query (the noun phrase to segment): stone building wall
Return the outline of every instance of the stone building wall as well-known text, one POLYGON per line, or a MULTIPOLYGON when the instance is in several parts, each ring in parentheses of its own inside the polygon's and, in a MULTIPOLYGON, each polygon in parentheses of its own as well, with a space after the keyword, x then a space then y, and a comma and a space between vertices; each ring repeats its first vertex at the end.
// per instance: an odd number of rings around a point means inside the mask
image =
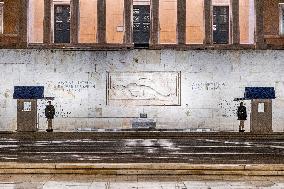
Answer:
MULTIPOLYGON (((62 131, 73 131, 77 129, 122 128, 130 128, 132 120, 142 112, 147 113, 149 118, 157 119, 157 128, 164 129, 185 129, 208 128, 215 131, 238 131, 238 122, 236 116, 236 110, 238 103, 232 100, 237 97, 243 97, 244 87, 275 87, 277 99, 273 101, 273 131, 283 131, 284 117, 284 52, 267 50, 261 51, 248 50, 244 51, 192 51, 158 50, 101 51, 74 51, 52 50, 0 50, 0 130, 16 130, 16 102, 13 98, 13 88, 20 85, 45 86, 45 97, 55 97, 56 116, 54 129, 62 131)), ((44 115, 44 100, 40 100, 38 109, 39 117, 39 128, 43 130, 47 125, 44 115)), ((250 102, 246 100, 245 104, 250 114, 250 102)), ((245 129, 249 130, 249 121, 246 121, 245 129)))
POLYGON ((0 34, 0 47, 3 48, 20 48, 27 47, 26 41, 26 35, 27 35, 25 23, 27 21, 25 16, 27 12, 25 8, 26 4, 25 5, 26 0, 1 0, 0 2, 4 2, 3 15, 3 34, 0 34))
POLYGON ((264 18, 263 23, 264 21, 264 29, 265 41, 268 46, 269 47, 273 46, 276 47, 284 49, 283 48, 284 44, 284 40, 283 36, 280 35, 279 29, 280 25, 279 21, 281 12, 280 11, 279 7, 279 3, 284 3, 284 1, 282 0, 270 0, 268 1, 263 1, 264 8, 263 12, 264 18))
MULTIPOLYGON (((41 43, 37 48, 50 48, 51 46, 57 48, 76 48, 81 49, 85 47, 99 50, 105 47, 115 49, 126 48, 134 45, 126 41, 122 42, 125 31, 125 36, 131 36, 131 18, 126 22, 123 18, 123 11, 124 4, 122 0, 116 2, 109 0, 108 4, 116 8, 118 12, 112 14, 113 7, 109 9, 106 14, 107 26, 111 25, 113 29, 107 29, 106 33, 108 37, 107 44, 103 41, 98 41, 97 37, 101 31, 97 26, 97 9, 97 0, 83 0, 79 1, 80 8, 77 10, 81 13, 77 20, 73 21, 77 27, 72 27, 79 31, 72 34, 78 37, 78 42, 68 45, 55 45, 50 41, 52 34, 52 20, 50 15, 44 16, 44 11, 48 12, 51 9, 47 6, 45 11, 43 5, 43 0, 0 0, 4 3, 3 34, 0 34, 0 48, 35 48, 34 43, 41 43), (127 25, 130 29, 123 31, 123 25, 127 25), (112 18, 120 18, 115 23, 112 18), (45 37, 45 43, 42 42, 45 37), (92 43, 87 45, 83 43, 92 43), (112 43, 120 43, 115 45, 112 43)), ((259 1, 247 0, 241 0, 239 8, 240 42, 242 45, 238 46, 238 49, 256 48, 265 49, 283 49, 284 39, 279 33, 279 3, 283 3, 283 0, 263 0, 259 1), (254 42, 258 42, 262 41, 258 37, 263 38, 263 33, 265 38, 264 44, 259 47, 255 46, 254 42), (242 44, 250 44, 248 47, 242 44)), ((203 49, 209 48, 220 49, 236 49, 235 46, 222 46, 210 44, 203 44, 204 39, 209 30, 205 31, 206 19, 203 18, 205 13, 203 11, 204 5, 203 0, 186 0, 187 10, 195 9, 192 11, 187 11, 186 16, 185 30, 186 40, 184 43, 194 45, 186 48, 203 49), (195 47, 196 43, 200 45, 195 47), (193 22, 192 18, 195 18, 193 22)), ((168 17, 161 16, 160 20, 163 25, 167 25, 169 21, 168 17)), ((175 22, 177 15, 173 15, 170 24, 170 28, 175 28, 175 22)), ((222 4, 229 4, 229 0, 214 0, 213 3, 222 4)), ((161 48, 159 45, 155 47, 156 44, 150 44, 154 50, 161 48)), ((168 10, 166 6, 164 8, 162 2, 161 9, 168 10)), ((167 33, 176 33, 176 30, 171 30, 167 33)), ((164 42, 162 44, 167 43, 171 44, 176 42, 164 42)), ((149 1, 141 1, 147 4, 149 1)), ((178 38, 176 34, 173 40, 178 38)), ((182 46, 176 45, 177 49, 182 46)), ((167 27, 164 31, 168 31, 167 27)), ((170 11, 173 13, 176 11, 170 11)), ((162 45, 162 48, 166 47, 162 45)))
POLYGON ((267 1, 264 1, 264 34, 267 35, 279 35, 279 0, 271 0, 267 1))

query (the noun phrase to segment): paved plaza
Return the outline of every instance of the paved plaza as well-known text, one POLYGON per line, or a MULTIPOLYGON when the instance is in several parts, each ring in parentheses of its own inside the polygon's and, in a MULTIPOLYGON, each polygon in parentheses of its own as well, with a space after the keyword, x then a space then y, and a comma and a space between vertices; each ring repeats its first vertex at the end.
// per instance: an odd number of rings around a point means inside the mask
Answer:
POLYGON ((183 177, 167 176, 109 176, 72 175, 2 175, 0 178, 0 188, 3 189, 284 189, 284 177, 250 177, 228 176, 181 176, 183 177))

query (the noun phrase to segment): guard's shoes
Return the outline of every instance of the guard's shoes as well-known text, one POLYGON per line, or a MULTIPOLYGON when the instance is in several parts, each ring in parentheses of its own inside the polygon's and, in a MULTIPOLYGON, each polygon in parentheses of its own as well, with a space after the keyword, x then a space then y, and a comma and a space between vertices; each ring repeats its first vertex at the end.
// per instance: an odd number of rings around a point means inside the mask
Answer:
POLYGON ((245 132, 245 130, 239 130, 239 132, 245 132))
POLYGON ((53 129, 46 129, 47 132, 53 132, 53 129))

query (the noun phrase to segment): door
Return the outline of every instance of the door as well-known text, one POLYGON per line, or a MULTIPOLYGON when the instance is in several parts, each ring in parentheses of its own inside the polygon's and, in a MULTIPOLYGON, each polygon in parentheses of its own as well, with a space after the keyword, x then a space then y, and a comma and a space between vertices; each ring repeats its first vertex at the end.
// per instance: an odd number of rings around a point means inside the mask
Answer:
POLYGON ((251 102, 251 124, 250 122, 251 132, 254 133, 259 133, 263 134, 272 133, 272 100, 270 99, 253 99, 251 102))
POLYGON ((218 44, 228 44, 229 42, 229 6, 214 6, 213 9, 213 43, 218 44))
POLYGON ((37 100, 35 99, 18 99, 17 102, 17 131, 23 131, 28 132, 37 131, 37 100))
POLYGON ((70 43, 70 5, 55 5, 54 8, 54 43, 70 43))
POLYGON ((138 47, 149 46, 150 32, 150 6, 148 5, 134 5, 133 8, 133 41, 135 46, 138 47))

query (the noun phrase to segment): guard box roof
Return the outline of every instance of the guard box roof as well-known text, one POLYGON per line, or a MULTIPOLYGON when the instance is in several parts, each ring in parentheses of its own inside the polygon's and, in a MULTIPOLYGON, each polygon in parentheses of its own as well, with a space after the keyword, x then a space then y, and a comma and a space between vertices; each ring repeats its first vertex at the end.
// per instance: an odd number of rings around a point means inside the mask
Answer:
POLYGON ((13 98, 16 99, 43 99, 44 97, 44 87, 42 86, 14 86, 14 91, 13 98))
POLYGON ((275 96, 275 92, 274 87, 246 87, 245 90, 244 98, 249 100, 250 99, 273 99, 277 98, 275 96))

